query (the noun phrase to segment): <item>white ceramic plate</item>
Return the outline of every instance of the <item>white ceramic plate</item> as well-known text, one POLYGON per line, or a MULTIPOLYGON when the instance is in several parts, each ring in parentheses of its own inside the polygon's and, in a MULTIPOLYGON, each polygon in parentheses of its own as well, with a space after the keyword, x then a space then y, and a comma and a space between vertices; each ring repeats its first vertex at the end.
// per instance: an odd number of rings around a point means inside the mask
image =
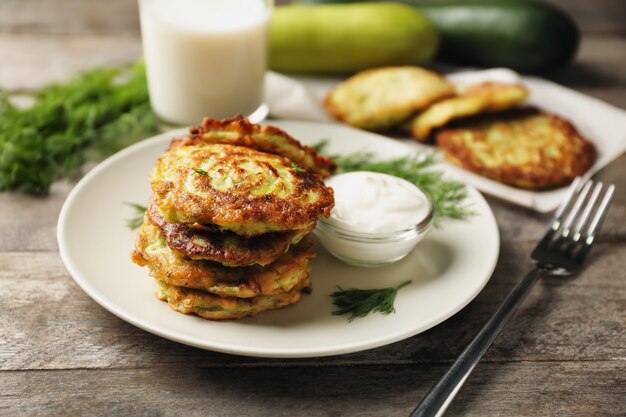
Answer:
MULTIPOLYGON (((499 252, 499 234, 492 212, 483 198, 475 189, 469 187, 470 202, 478 214, 467 221, 445 221, 442 230, 435 230, 405 259, 390 266, 372 269, 350 267, 333 258, 318 245, 312 273, 313 293, 304 297, 300 303, 282 310, 263 313, 255 318, 224 322, 212 322, 174 312, 154 296, 155 284, 146 271, 129 260, 135 233, 127 228, 126 221, 134 213, 124 202, 146 203, 150 195, 148 175, 157 157, 163 152, 171 138, 182 131, 165 133, 127 148, 100 164, 81 180, 66 199, 58 223, 58 240, 61 256, 68 270, 80 287, 99 304, 122 319, 147 331, 175 341, 201 348, 242 355, 266 357, 311 357, 349 353, 377 347, 407 338, 433 327, 459 311, 477 295, 492 275, 499 252), (397 313, 387 316, 373 315, 350 322, 343 316, 331 316, 333 308, 329 295, 339 286, 343 287, 374 288, 394 286, 408 279, 414 282, 399 292, 395 305, 397 313)), ((415 152, 405 144, 373 134, 338 125, 284 121, 274 123, 309 145, 324 139, 330 140, 328 150, 334 154, 366 150, 374 151, 383 159, 401 156, 415 152)))

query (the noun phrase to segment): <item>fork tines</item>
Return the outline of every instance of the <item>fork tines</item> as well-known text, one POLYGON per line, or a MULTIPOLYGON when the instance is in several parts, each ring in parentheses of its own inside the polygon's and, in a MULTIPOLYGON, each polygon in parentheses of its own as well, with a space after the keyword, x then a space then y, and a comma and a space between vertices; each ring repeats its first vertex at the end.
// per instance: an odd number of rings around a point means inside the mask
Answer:
POLYGON ((570 257, 575 257, 578 262, 582 262, 590 250, 605 219, 616 187, 612 184, 607 187, 600 181, 596 182, 589 180, 585 182, 578 176, 571 184, 567 197, 556 211, 548 231, 541 241, 540 246, 552 249, 562 248, 570 257))

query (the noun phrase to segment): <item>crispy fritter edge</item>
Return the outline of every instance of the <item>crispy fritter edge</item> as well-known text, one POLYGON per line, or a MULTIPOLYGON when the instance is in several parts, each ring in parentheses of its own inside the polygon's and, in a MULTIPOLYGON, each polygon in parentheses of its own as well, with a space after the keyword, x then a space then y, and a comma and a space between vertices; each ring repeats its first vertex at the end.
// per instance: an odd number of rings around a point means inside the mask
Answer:
POLYGON ((174 139, 169 147, 193 145, 205 143, 204 135, 213 132, 225 131, 232 132, 238 132, 239 136, 235 138, 228 138, 212 143, 222 143, 252 148, 260 151, 285 157, 304 169, 314 172, 325 178, 331 175, 335 170, 337 166, 331 159, 319 154, 312 148, 303 144, 278 127, 267 125, 254 124, 239 114, 234 117, 220 120, 208 118, 204 118, 201 124, 190 127, 190 135, 174 139), (288 145, 293 146, 299 155, 295 155, 279 145, 271 146, 267 143, 259 141, 254 137, 258 135, 278 136, 286 141, 288 145))
POLYGON ((149 219, 160 231, 166 240, 169 247, 182 255, 195 260, 206 260, 218 262, 227 266, 236 267, 255 265, 267 265, 273 262, 285 253, 291 246, 299 241, 293 242, 297 235, 309 234, 310 230, 299 232, 294 231, 272 232, 252 237, 241 236, 231 231, 207 231, 191 227, 187 224, 177 223, 168 223, 160 214, 157 206, 153 200, 149 203, 147 214, 149 219), (229 237, 239 242, 237 247, 233 248, 226 245, 225 239, 229 237), (207 243, 206 247, 194 243, 194 236, 203 238, 207 243))

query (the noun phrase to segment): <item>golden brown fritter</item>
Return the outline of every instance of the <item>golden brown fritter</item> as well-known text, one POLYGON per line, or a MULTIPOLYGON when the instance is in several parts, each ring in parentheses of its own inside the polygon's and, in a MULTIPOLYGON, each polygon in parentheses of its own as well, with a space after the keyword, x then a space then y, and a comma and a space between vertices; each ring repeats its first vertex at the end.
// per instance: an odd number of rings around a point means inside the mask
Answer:
POLYGON ((595 147, 581 136, 572 124, 556 115, 534 109, 526 109, 459 122, 452 128, 445 128, 436 135, 437 144, 442 150, 448 160, 468 170, 504 183, 523 188, 540 189, 555 187, 570 183, 575 177, 584 174, 594 163, 596 155, 595 147))
POLYGON ((299 167, 316 173, 325 178, 331 175, 336 168, 336 164, 332 160, 317 153, 314 149, 302 144, 284 131, 274 126, 253 124, 239 115, 233 118, 220 120, 205 118, 200 125, 192 127, 189 136, 176 139, 172 142, 171 147, 181 146, 219 143, 247 147, 271 154, 282 156, 294 162, 299 167))
POLYGON ((459 88, 459 95, 439 101, 416 116, 411 123, 411 132, 413 137, 420 141, 427 141, 433 129, 446 125, 452 120, 480 114, 507 110, 515 107, 524 102, 528 95, 528 90, 521 85, 490 82, 467 86, 459 88))
POLYGON ((150 222, 157 226, 160 232, 165 238, 169 247, 189 259, 214 261, 224 265, 233 267, 255 265, 267 265, 273 262, 285 253, 291 245, 295 245, 303 238, 312 231, 313 227, 297 231, 273 232, 251 237, 245 237, 229 231, 219 231, 216 227, 212 228, 197 224, 191 225, 180 223, 168 223, 160 214, 157 206, 152 201, 148 207, 147 214, 150 222))
POLYGON ((302 230, 311 228, 320 216, 328 217, 334 204, 333 191, 323 183, 319 175, 295 166, 293 162, 283 157, 258 151, 247 147, 219 144, 177 146, 172 148, 159 158, 152 172, 150 180, 155 196, 155 202, 168 223, 189 223, 214 224, 224 230, 230 230, 241 235, 252 236, 274 231, 302 230))
POLYGON ((312 240, 308 236, 271 264, 263 267, 259 266, 240 267, 236 268, 224 266, 214 262, 188 259, 169 248, 164 237, 159 231, 158 227, 151 223, 146 215, 143 225, 139 229, 131 259, 140 266, 148 266, 153 277, 170 285, 196 289, 222 296, 249 298, 261 295, 273 295, 289 291, 307 278, 310 271, 310 262, 315 255, 312 249, 312 240))
POLYGON ((272 295, 265 295, 244 299, 232 297, 222 297, 201 291, 169 285, 157 280, 158 287, 156 295, 159 299, 166 301, 173 310, 185 314, 193 314, 208 320, 221 320, 240 319, 246 317, 252 317, 264 311, 279 309, 299 302, 302 294, 310 292, 310 282, 308 277, 288 292, 272 295))
POLYGON ((454 87, 438 74, 418 67, 388 67, 363 71, 353 76, 340 84, 326 97, 325 106, 328 113, 335 118, 355 127, 373 130, 383 129, 392 127, 406 120, 416 112, 425 108, 434 102, 454 94, 454 87))

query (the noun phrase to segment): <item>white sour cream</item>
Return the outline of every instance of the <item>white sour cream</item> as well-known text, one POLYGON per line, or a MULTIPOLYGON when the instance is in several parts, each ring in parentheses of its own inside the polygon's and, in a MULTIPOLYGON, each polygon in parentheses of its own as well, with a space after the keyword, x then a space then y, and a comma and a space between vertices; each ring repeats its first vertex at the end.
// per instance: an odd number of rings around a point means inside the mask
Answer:
POLYGON ((428 200, 424 193, 418 188, 407 181, 400 178, 385 174, 370 172, 354 172, 336 176, 329 179, 326 184, 334 189, 335 197, 335 205, 327 222, 342 229, 360 233, 386 234, 408 229, 416 226, 428 213, 428 200))
POLYGON ((320 220, 315 233, 329 252, 338 258, 350 264, 361 266, 375 266, 393 262, 405 257, 426 234, 430 227, 432 218, 432 204, 428 196, 419 188, 400 178, 385 174, 369 172, 354 172, 335 176, 327 180, 326 184, 334 189, 335 203, 330 218, 320 220))

